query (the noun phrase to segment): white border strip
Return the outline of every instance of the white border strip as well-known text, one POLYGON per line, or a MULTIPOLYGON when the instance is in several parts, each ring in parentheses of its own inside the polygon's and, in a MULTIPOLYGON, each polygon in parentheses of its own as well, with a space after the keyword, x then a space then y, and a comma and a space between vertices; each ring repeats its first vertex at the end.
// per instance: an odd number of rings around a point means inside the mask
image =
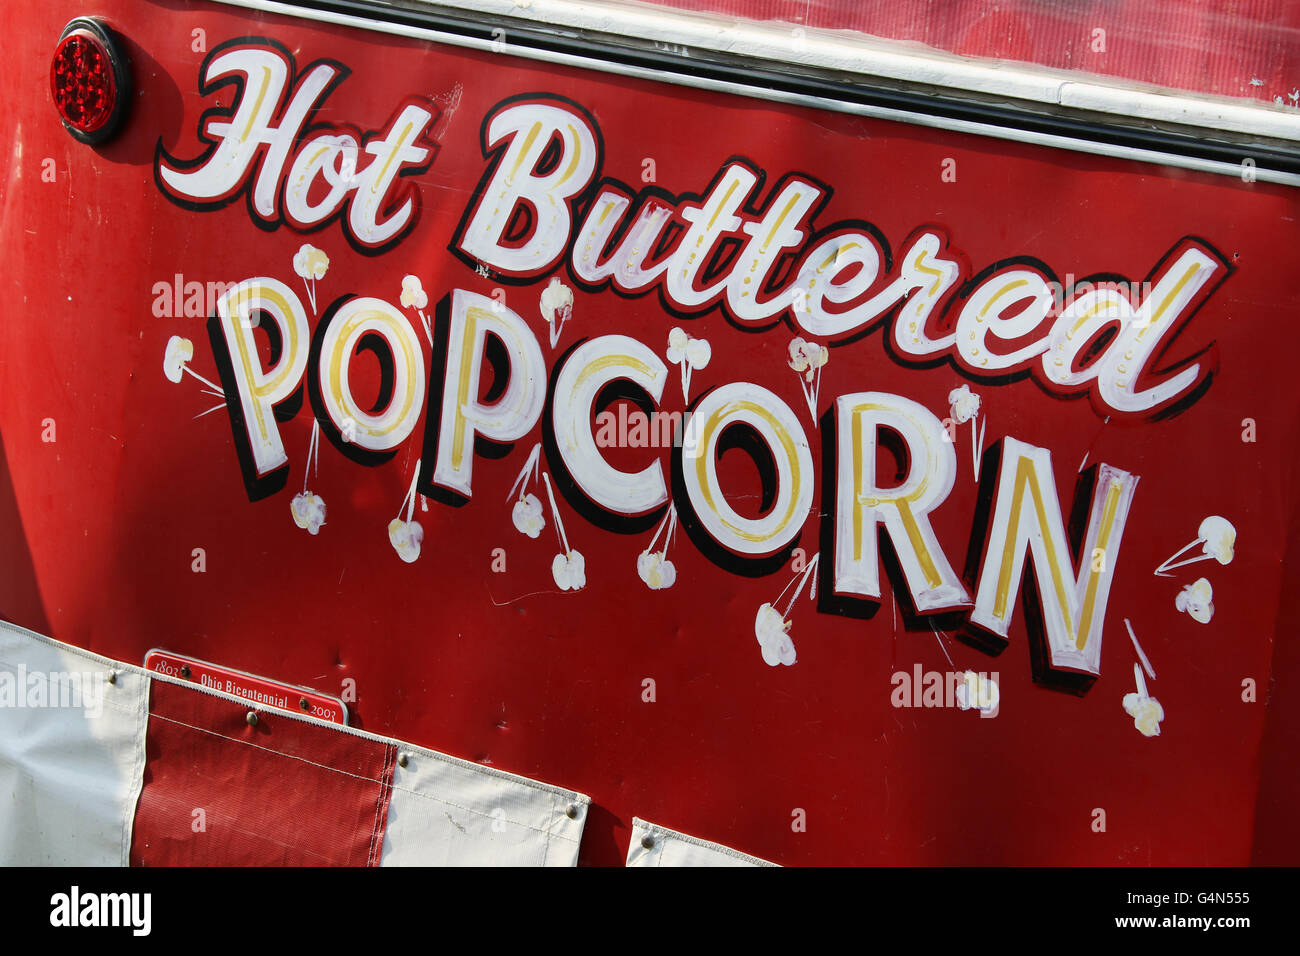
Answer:
MULTIPOLYGON (((809 95, 751 87, 740 83, 673 74, 581 56, 507 45, 508 54, 557 64, 790 104, 1026 143, 1217 174, 1242 179, 1245 166, 1030 131, 999 127, 971 121, 923 115, 901 110, 850 103, 809 95)), ((214 0, 222 4, 330 24, 485 51, 500 47, 500 43, 348 15, 312 10, 270 0, 214 0)), ((1300 187, 1300 175, 1259 167, 1250 167, 1253 180, 1300 187)), ((470 9, 508 5, 509 0, 469 0, 463 5, 470 9)), ((1288 117, 1296 120, 1296 127, 1287 138, 1300 139, 1300 117, 1288 117)), ((938 72, 946 69, 947 63, 933 58, 933 66, 938 72)), ((530 12, 531 8, 511 8, 516 16, 530 12)), ((1126 98, 1143 96, 1123 91, 1126 98)), ((1072 94, 1072 99, 1081 101, 1087 97, 1072 94)), ((549 9, 559 3, 537 4, 549 9)))

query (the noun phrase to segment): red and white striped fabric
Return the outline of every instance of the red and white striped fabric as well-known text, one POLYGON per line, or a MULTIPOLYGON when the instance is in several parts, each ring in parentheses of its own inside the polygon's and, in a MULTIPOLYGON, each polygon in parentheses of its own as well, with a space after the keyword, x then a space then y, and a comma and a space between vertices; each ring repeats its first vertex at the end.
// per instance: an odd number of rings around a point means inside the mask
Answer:
POLYGON ((499 865, 574 866, 590 800, 584 795, 371 734, 274 709, 92 654, 0 622, 0 862, 9 865, 499 865))

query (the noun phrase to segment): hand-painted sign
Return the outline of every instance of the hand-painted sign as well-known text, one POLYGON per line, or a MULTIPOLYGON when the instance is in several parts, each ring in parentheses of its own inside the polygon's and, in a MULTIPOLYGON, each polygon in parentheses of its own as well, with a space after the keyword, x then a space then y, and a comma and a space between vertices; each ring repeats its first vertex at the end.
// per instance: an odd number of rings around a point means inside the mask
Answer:
MULTIPOLYGON (((974 638, 1006 642, 1028 556, 1038 597, 1028 617, 1044 638, 1051 677, 1087 686, 1098 673, 1109 592, 1139 476, 1102 462, 1088 470, 1076 497, 1086 528, 1076 568, 1049 449, 1008 436, 994 443, 972 538, 985 544, 970 593, 938 543, 929 516, 946 502, 958 474, 954 425, 971 420, 977 474, 986 432, 975 431, 980 399, 964 384, 953 391, 948 419, 901 393, 873 390, 837 394, 820 422, 820 383, 830 350, 795 336, 788 367, 803 376, 810 423, 764 384, 726 381, 691 400, 683 377, 684 427, 672 458, 673 494, 660 460, 633 472, 612 467, 601 452, 602 393, 623 386, 662 413, 670 360, 689 371, 710 361, 713 346, 674 327, 664 351, 612 324, 565 351, 552 371, 529 321, 497 299, 461 287, 449 291, 430 320, 419 275, 404 277, 399 304, 376 296, 344 295, 311 321, 330 257, 305 243, 292 262, 312 308, 275 275, 244 278, 217 301, 209 332, 250 498, 283 488, 290 469, 276 410, 310 389, 316 424, 342 453, 374 466, 408 443, 425 411, 415 481, 388 533, 400 557, 415 561, 424 532, 412 514, 416 494, 464 502, 473 496, 474 443, 513 444, 540 429, 563 496, 596 524, 614 531, 678 521, 706 556, 735 573, 771 572, 788 561, 810 522, 815 486, 831 488, 835 506, 824 514, 833 553, 821 570, 829 611, 882 600, 878 536, 889 541, 906 582, 905 602, 920 615, 965 612, 974 638), (745 517, 729 502, 717 466, 729 431, 754 444, 767 513, 745 517), (367 408, 349 379, 353 359, 365 347, 373 351, 385 371, 378 400, 367 408), (818 476, 808 433, 823 426, 832 434, 818 476), (490 342, 498 347, 489 402, 480 398, 490 342), (279 345, 269 367, 258 354, 257 328, 279 345), (877 482, 884 457, 899 461, 903 481, 877 482)), ((632 188, 603 173, 604 137, 592 113, 573 101, 541 93, 511 96, 488 111, 479 133, 487 169, 464 209, 433 210, 460 219, 450 251, 467 265, 518 285, 550 280, 539 301, 553 350, 573 313, 571 280, 587 293, 657 294, 664 310, 683 322, 719 310, 737 327, 775 336, 782 323, 853 353, 863 335, 879 330, 898 366, 937 361, 990 388, 1027 375, 1054 397, 1089 395, 1099 415, 1149 421, 1179 413, 1207 391, 1218 362, 1213 343, 1193 355, 1169 356, 1186 324, 1234 268, 1203 239, 1180 238, 1144 283, 1100 275, 1063 289, 1048 265, 1025 255, 1002 259, 974 275, 939 227, 914 229, 895 259, 885 235, 864 219, 819 222, 833 188, 804 173, 786 172, 765 192, 767 173, 750 160, 730 159, 701 194, 632 188)), ((194 160, 176 160, 159 144, 155 170, 160 188, 181 204, 228 203, 242 191, 259 221, 313 231, 349 207, 339 226, 362 251, 394 244, 419 221, 412 185, 398 181, 427 169, 437 144, 419 145, 440 110, 407 104, 384 132, 361 138, 307 125, 343 69, 324 60, 300 69, 279 43, 242 39, 213 50, 202 67, 201 93, 233 84, 236 101, 203 116, 198 133, 210 145, 194 160)), ((754 630, 768 663, 795 663, 788 612, 763 603, 754 630)), ((562 548, 552 567, 557 588, 579 590, 589 585, 583 554, 569 547, 547 470, 543 477, 562 548)), ((295 522, 317 535, 327 505, 305 487, 290 503, 295 522)), ((165 371, 176 382, 193 352, 192 342, 170 339, 165 371)), ((545 525, 540 499, 526 497, 528 467, 516 483, 538 529, 545 525)), ((667 552, 647 549, 638 559, 669 567, 667 552)))
MULTIPOLYGON (((19 376, 2 420, 16 489, 63 503, 27 528, 53 635, 129 661, 156 645, 339 696, 357 725, 591 794, 583 859, 621 862, 634 815, 778 862, 1244 862, 1250 852, 1254 784, 1258 750, 1296 491, 1289 472, 1299 423, 1292 388, 1296 192, 1285 187, 680 86, 405 37, 205 6, 206 50, 173 46, 179 13, 130 35, 158 61, 158 78, 79 196, 117 214, 116 244, 24 284, 29 309, 69 316, 92 288, 99 322, 66 322, 68 353, 19 376), (57 466, 40 446, 18 459, 10 437, 45 417, 58 421, 57 466)), ((53 188, 26 196, 32 222, 66 223, 75 203, 53 188)), ((23 324, 9 324, 5 354, 48 354, 23 324)))

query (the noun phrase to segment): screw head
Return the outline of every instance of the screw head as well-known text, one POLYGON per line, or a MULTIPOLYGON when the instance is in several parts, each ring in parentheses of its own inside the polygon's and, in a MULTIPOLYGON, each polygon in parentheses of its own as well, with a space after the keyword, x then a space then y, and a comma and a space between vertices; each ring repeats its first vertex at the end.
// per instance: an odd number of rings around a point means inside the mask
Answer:
POLYGON ((576 819, 580 810, 576 804, 570 804, 566 809, 566 816, 571 819, 576 819))
POLYGON ((183 678, 188 679, 192 677, 192 671, 188 665, 181 665, 180 673, 183 678))
POLYGON ((250 710, 246 716, 246 721, 249 726, 256 726, 259 721, 258 714, 254 711, 250 710))
POLYGON ((399 767, 406 768, 409 762, 409 756, 405 753, 401 753, 398 755, 397 762, 399 767))
POLYGON ((115 685, 117 681, 117 672, 114 670, 108 670, 106 677, 107 683, 111 685, 115 685))
POLYGON ((641 844, 646 850, 653 849, 655 845, 655 841, 653 836, 648 835, 642 838, 641 844))
POLYGON ((308 701, 305 697, 301 697, 299 703, 300 709, 304 711, 308 711, 310 706, 308 701))

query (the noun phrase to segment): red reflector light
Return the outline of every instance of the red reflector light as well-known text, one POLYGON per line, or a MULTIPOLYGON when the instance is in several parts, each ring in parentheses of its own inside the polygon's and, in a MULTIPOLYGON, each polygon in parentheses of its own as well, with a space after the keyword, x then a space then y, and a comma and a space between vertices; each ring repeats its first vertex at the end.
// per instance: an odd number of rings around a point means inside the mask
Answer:
POLYGON ((79 18, 68 24, 58 42, 51 65, 51 87, 54 103, 65 126, 75 137, 84 142, 99 142, 111 135, 120 120, 127 95, 127 75, 111 35, 95 19, 79 18))

